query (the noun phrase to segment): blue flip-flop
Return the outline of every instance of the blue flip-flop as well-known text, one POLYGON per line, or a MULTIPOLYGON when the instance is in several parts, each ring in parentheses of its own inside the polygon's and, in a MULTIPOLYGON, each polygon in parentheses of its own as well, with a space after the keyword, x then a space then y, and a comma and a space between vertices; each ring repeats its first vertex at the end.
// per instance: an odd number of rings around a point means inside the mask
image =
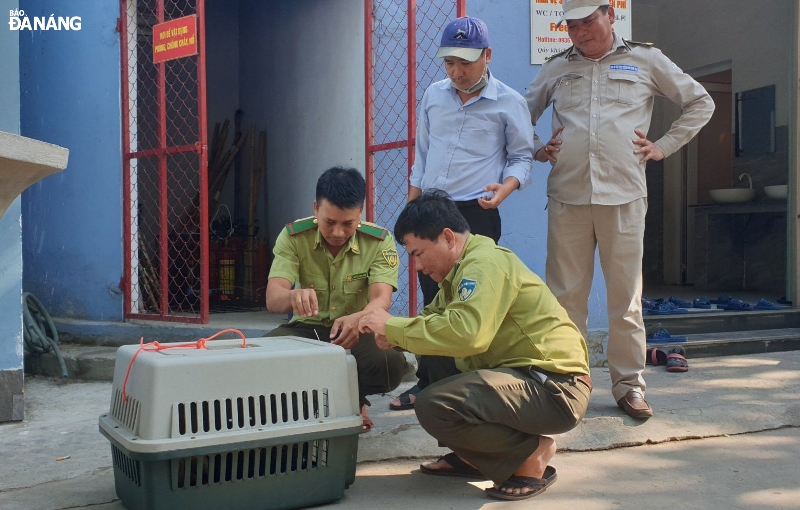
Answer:
POLYGON ((693 306, 694 308, 705 309, 711 309, 711 303, 708 298, 709 297, 704 296, 703 297, 695 299, 693 302, 693 306))
POLYGON ((688 338, 685 336, 671 336, 667 329, 663 329, 647 337, 646 340, 649 343, 676 343, 687 342, 688 338))
POLYGON ((762 298, 761 298, 758 302, 753 308, 755 310, 781 310, 784 308, 762 298))
POLYGON ((668 300, 668 302, 672 303, 674 305, 679 308, 692 308, 693 306, 691 302, 685 301, 673 296, 671 296, 668 300))
POLYGON ((649 314, 656 315, 686 314, 689 311, 684 308, 680 308, 668 301, 666 301, 657 305, 653 308, 649 310, 649 314))
POLYGON ((749 304, 737 299, 732 298, 724 305, 718 305, 718 308, 731 311, 750 311, 754 309, 753 306, 749 304))

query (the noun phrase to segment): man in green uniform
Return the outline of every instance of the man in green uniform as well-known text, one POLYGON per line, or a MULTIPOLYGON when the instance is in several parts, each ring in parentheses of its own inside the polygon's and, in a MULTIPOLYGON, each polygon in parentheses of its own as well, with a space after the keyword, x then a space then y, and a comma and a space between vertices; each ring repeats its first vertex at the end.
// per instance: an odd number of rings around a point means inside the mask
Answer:
POLYGON ((588 352, 583 337, 541 279, 527 268, 510 250, 496 245, 490 238, 471 234, 467 223, 447 194, 439 190, 430 190, 408 203, 398 218, 394 233, 422 272, 441 284, 439 293, 417 318, 393 317, 384 309, 377 309, 360 318, 359 331, 374 333, 378 348, 389 349, 395 346, 418 354, 454 356, 461 373, 431 384, 419 394, 414 407, 422 428, 454 452, 420 468, 426 474, 488 478, 496 483, 486 494, 503 499, 527 499, 543 491, 555 480, 556 471, 549 463, 556 451, 555 441, 546 435, 562 433, 574 428, 585 416, 592 385, 589 377, 588 352))
POLYGON ((392 294, 397 288, 399 259, 392 235, 377 225, 360 221, 366 193, 366 182, 356 169, 335 167, 324 172, 317 182, 314 216, 289 223, 277 238, 266 293, 266 304, 269 311, 294 314, 289 322, 270 332, 267 336, 291 335, 331 342, 350 350, 357 362, 359 393, 365 433, 371 429, 372 423, 366 414, 367 395, 392 391, 398 386, 408 369, 404 354, 393 351, 385 352, 378 349, 372 334, 359 334, 357 327, 360 318, 374 309, 389 310, 392 294))

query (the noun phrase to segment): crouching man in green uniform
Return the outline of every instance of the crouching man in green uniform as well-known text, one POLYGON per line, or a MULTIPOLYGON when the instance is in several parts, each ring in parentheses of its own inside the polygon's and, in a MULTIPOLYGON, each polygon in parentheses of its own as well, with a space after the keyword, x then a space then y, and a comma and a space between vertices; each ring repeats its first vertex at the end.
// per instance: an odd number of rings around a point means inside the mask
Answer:
POLYGON ((502 499, 527 499, 543 491, 556 479, 556 470, 549 464, 557 450, 554 440, 547 435, 562 433, 574 428, 584 417, 592 388, 588 364, 588 352, 583 337, 545 284, 508 249, 495 245, 491 239, 469 233, 469 226, 447 194, 434 189, 409 202, 399 216, 394 231, 396 237, 416 263, 418 269, 441 284, 437 296, 416 318, 392 317, 384 308, 361 317, 359 331, 374 333, 378 347, 385 350, 395 346, 421 355, 454 356, 461 374, 448 377, 424 389, 418 396, 414 407, 421 426, 453 453, 420 467, 424 474, 476 477, 495 481, 494 487, 486 489, 488 495, 502 499))
POLYGON ((397 289, 399 259, 391 233, 376 225, 360 221, 366 193, 366 181, 356 169, 335 167, 324 172, 317 181, 314 216, 289 223, 277 237, 266 293, 266 304, 269 311, 294 314, 288 323, 280 326, 265 336, 297 336, 329 342, 351 350, 357 364, 360 403, 364 426, 361 432, 368 432, 373 425, 366 412, 367 395, 392 391, 398 386, 408 369, 405 357, 401 352, 378 350, 373 334, 359 334, 358 321, 365 314, 377 309, 387 311, 390 306, 393 292, 397 289))

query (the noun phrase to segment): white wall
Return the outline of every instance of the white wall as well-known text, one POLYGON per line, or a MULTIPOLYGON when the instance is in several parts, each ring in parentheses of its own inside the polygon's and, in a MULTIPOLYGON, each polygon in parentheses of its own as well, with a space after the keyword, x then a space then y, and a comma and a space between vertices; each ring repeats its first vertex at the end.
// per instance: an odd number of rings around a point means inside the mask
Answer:
POLYGON ((349 0, 296 0, 292 2, 245 0, 240 3, 240 95, 245 125, 266 123, 268 140, 269 232, 270 240, 274 240, 283 224, 298 218, 311 215, 317 177, 325 170, 336 165, 354 166, 363 172, 365 167, 364 90, 364 2, 349 0))
MULTIPOLYGON (((733 76, 732 89, 734 93, 774 84, 776 85, 776 126, 788 125, 789 120, 790 94, 792 2, 797 0, 770 0, 766 2, 754 2, 750 0, 673 0, 652 4, 658 9, 657 46, 685 70, 699 68, 727 60, 732 60, 733 76)), ((634 34, 637 29, 636 11, 634 11, 634 34)))

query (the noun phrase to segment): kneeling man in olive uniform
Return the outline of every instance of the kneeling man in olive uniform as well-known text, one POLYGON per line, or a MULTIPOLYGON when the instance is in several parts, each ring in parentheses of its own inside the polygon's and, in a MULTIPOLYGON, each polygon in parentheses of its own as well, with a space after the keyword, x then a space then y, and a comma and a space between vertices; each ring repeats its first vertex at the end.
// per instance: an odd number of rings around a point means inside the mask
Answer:
POLYGON ((422 473, 491 479, 496 485, 485 490, 490 497, 513 500, 529 498, 545 490, 556 478, 556 470, 549 464, 557 450, 554 440, 547 435, 563 433, 573 428, 584 418, 592 388, 588 364, 588 351, 582 335, 544 283, 512 251, 496 245, 491 239, 470 233, 468 225, 446 193, 434 189, 409 202, 399 216, 394 230, 396 239, 403 244, 419 270, 439 282, 439 293, 417 318, 392 317, 384 308, 361 317, 359 331, 374 333, 379 349, 397 347, 422 355, 454 356, 461 373, 431 384, 419 394, 414 407, 421 426, 444 446, 454 451, 435 462, 420 466, 422 473))
POLYGON ((392 235, 383 228, 360 220, 366 193, 366 181, 356 169, 335 167, 323 172, 317 183, 313 217, 298 220, 286 226, 277 237, 266 292, 266 304, 269 311, 293 314, 289 322, 270 332, 267 336, 297 336, 329 342, 351 350, 357 364, 360 403, 364 426, 361 432, 368 432, 373 425, 366 412, 367 395, 392 391, 399 385, 409 366, 402 352, 378 350, 373 334, 360 334, 357 328, 359 319, 365 314, 377 309, 387 311, 390 306, 393 292, 397 289, 399 260, 392 235))

